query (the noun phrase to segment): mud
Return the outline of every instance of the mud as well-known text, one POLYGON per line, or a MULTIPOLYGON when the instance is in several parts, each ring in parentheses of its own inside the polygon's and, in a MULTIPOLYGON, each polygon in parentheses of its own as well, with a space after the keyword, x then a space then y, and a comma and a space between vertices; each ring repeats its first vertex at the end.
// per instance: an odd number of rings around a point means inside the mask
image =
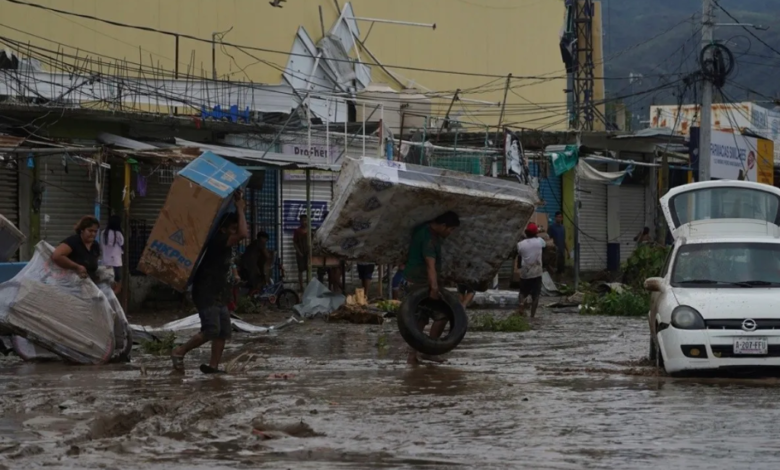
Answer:
POLYGON ((196 367, 208 357, 207 347, 188 356, 186 375, 171 375, 167 359, 136 354, 131 364, 90 367, 56 363, 30 364, 11 357, 0 357, 0 468, 124 469, 325 468, 498 468, 558 469, 729 468, 774 469, 780 449, 774 436, 780 380, 776 378, 727 377, 671 378, 657 372, 645 358, 647 345, 646 320, 597 317, 546 311, 532 321, 533 330, 523 333, 470 333, 443 365, 405 366, 406 348, 391 321, 383 325, 338 324, 313 321, 259 338, 236 335, 225 358, 244 357, 241 373, 220 377, 202 376, 196 367))

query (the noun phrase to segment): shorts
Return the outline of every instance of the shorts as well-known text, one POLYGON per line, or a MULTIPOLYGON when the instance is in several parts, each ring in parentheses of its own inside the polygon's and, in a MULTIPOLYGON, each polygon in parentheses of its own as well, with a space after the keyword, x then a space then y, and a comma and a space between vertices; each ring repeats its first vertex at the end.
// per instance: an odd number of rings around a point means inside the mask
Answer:
POLYGON ((121 282, 122 278, 122 267, 120 266, 118 267, 113 267, 114 275, 114 281, 117 283, 121 282))
POLYGON ((202 308, 196 304, 201 323, 201 332, 207 340, 222 339, 230 339, 232 332, 232 327, 229 309, 224 305, 220 303, 216 303, 202 308))
POLYGON ((458 289, 458 293, 462 295, 475 294, 477 290, 472 287, 473 286, 463 284, 459 284, 457 288, 458 289))
POLYGON ((521 279, 519 288, 521 301, 530 295, 533 299, 537 299, 540 296, 542 287, 542 276, 528 279, 521 279))
MULTIPOLYGON (((418 321, 426 324, 431 320, 435 321, 448 320, 448 315, 444 312, 440 310, 431 308, 419 307, 417 313, 418 321)), ((405 288, 407 289, 407 293, 422 287, 423 287, 423 284, 418 284, 412 285, 407 282, 405 288)))
POLYGON ((360 280, 368 280, 368 281, 372 280, 373 275, 375 267, 375 264, 358 264, 357 267, 358 275, 360 280))
POLYGON ((395 289, 400 289, 404 284, 405 283, 404 278, 404 274, 403 270, 399 269, 393 277, 392 280, 392 288, 395 289))
POLYGON ((298 255, 296 252, 296 261, 298 272, 300 273, 308 270, 308 255, 302 255, 304 256, 298 255))

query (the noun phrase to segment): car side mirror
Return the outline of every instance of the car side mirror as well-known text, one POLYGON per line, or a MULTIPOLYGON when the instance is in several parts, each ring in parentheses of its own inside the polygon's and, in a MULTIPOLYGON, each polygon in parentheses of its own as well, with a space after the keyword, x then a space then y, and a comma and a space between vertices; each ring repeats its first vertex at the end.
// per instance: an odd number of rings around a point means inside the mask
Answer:
POLYGON ((649 292, 658 292, 662 291, 663 287, 663 278, 657 277, 652 277, 654 278, 649 278, 645 280, 644 285, 645 290, 649 292))

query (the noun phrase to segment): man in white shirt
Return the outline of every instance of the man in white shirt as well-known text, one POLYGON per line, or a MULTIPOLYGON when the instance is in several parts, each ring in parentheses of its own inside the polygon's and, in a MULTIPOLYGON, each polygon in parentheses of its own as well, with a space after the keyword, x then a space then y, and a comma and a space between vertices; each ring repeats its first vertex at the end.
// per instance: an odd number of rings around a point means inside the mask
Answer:
POLYGON ((534 317, 537 309, 542 286, 542 280, 543 270, 542 257, 543 251, 548 243, 552 244, 552 241, 548 242, 538 237, 538 226, 534 223, 529 223, 525 231, 526 238, 517 244, 517 250, 520 260, 520 272, 519 315, 524 315, 524 301, 529 295, 532 298, 531 317, 534 317))

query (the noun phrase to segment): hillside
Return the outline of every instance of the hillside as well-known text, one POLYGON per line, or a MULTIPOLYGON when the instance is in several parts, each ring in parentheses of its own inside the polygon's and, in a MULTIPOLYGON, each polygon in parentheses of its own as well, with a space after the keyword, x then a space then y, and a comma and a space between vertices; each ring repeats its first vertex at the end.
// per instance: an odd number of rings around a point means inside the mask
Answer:
MULTIPOLYGON (((656 0, 649 2, 638 0, 602 0, 605 29, 604 53, 607 58, 605 73, 607 77, 627 77, 631 72, 644 75, 641 83, 630 84, 627 79, 607 81, 607 88, 609 96, 623 96, 642 90, 648 90, 676 79, 678 73, 696 70, 701 37, 701 0, 656 0), (664 32, 681 22, 669 32, 664 32)), ((720 26, 715 28, 715 39, 724 40, 736 56, 737 68, 730 78, 733 84, 725 88, 726 100, 765 100, 780 93, 780 85, 775 77, 780 70, 780 56, 753 38, 743 28, 720 26), (751 94, 746 88, 758 92, 751 94)), ((780 51, 780 11, 777 0, 720 0, 721 5, 742 22, 772 27, 768 31, 750 30, 780 51)), ((671 104, 677 102, 672 89, 626 100, 634 113, 647 120, 649 104, 671 104)), ((716 23, 734 23, 721 10, 715 7, 716 23)), ((693 101, 693 93, 686 95, 686 101, 693 101)))

